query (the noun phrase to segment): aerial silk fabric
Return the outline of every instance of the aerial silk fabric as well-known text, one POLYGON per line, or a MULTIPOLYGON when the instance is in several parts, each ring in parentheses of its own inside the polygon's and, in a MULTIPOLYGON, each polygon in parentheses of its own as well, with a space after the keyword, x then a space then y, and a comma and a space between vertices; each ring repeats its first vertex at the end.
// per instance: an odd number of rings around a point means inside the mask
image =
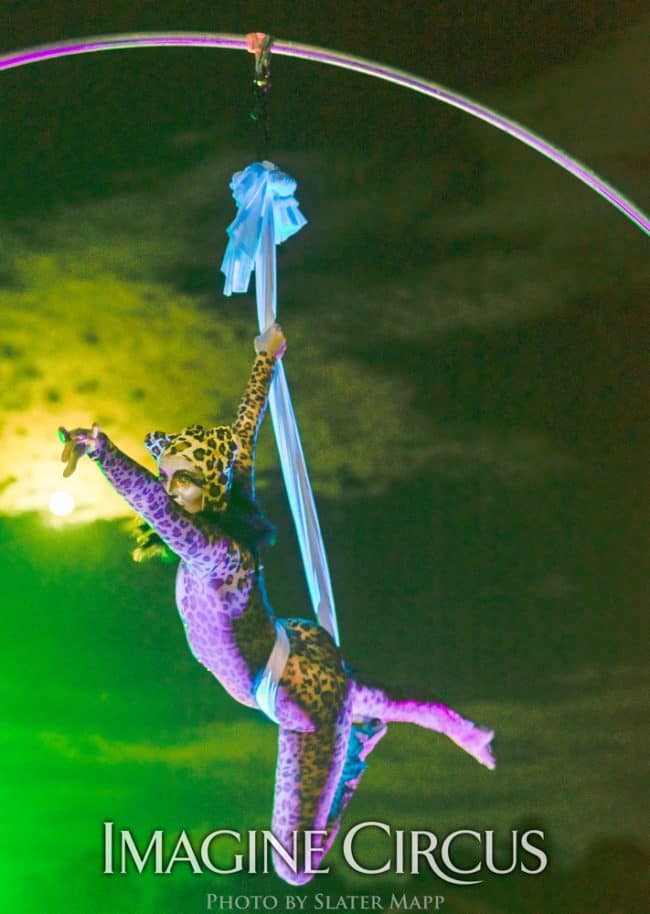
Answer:
POLYGON ((230 185, 238 210, 236 218, 227 229, 229 240, 221 268, 225 276, 224 294, 228 296, 233 292, 247 292, 252 271, 257 269, 257 278, 266 271, 273 282, 273 286, 260 302, 259 285, 257 289, 258 317, 262 306, 265 318, 271 316, 270 320, 259 329, 264 330, 275 318, 276 305, 275 284, 275 252, 272 244, 267 245, 268 240, 279 245, 302 228, 307 223, 293 195, 297 186, 296 181, 269 162, 254 163, 233 176, 230 185), (272 259, 271 269, 267 271, 266 261, 272 259))
MULTIPOLYGON (((229 240, 221 268, 225 276, 224 294, 248 291, 251 273, 255 272, 258 323, 262 333, 277 317, 276 247, 307 224, 293 195, 297 186, 295 180, 267 161, 253 164, 234 175, 230 185, 239 212, 228 228, 229 240)), ((311 600, 318 622, 340 643, 335 607, 326 554, 283 363, 279 362, 269 396, 271 415, 287 494, 295 525, 311 600)), ((256 691, 256 699, 267 715, 273 719, 277 686, 288 655, 288 638, 278 622, 276 644, 256 691)))

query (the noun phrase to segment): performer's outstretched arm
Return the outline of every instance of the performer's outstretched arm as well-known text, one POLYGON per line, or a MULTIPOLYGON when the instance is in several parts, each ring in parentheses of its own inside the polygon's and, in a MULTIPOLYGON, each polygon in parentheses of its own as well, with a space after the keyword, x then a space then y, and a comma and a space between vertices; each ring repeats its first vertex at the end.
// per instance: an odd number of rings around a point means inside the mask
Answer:
POLYGON ((267 407, 268 394, 276 363, 283 355, 286 349, 286 342, 280 326, 275 324, 255 339, 256 356, 250 376, 238 408, 233 428, 240 446, 234 468, 235 477, 244 493, 254 499, 254 465, 257 436, 267 407))
POLYGON ((161 483, 153 474, 126 455, 95 425, 91 429, 59 430, 65 442, 62 460, 68 463, 63 475, 71 475, 80 456, 86 454, 98 464, 111 485, 128 503, 132 509, 142 516, 155 530, 165 542, 181 559, 206 572, 210 570, 217 564, 226 548, 226 543, 220 544, 219 538, 213 534, 208 535, 197 520, 192 518, 170 498, 161 483))

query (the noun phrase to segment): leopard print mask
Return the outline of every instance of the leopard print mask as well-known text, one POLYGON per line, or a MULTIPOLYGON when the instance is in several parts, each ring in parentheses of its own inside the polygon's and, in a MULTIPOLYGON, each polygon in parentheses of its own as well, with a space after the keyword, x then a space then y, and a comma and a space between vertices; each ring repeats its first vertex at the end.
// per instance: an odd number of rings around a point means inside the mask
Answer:
POLYGON ((200 425, 191 425, 175 435, 170 435, 157 431, 148 434, 145 439, 146 448, 158 462, 164 456, 181 454, 195 467, 200 471, 204 479, 205 507, 211 510, 226 510, 232 481, 233 466, 239 450, 239 443, 231 427, 223 426, 207 429, 200 425))

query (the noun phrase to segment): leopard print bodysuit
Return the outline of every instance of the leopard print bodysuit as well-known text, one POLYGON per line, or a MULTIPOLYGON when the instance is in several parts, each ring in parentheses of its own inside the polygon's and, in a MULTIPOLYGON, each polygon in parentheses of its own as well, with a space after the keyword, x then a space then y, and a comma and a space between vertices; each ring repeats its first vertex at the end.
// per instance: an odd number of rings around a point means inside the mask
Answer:
MULTIPOLYGON (((393 721, 407 721, 445 734, 489 768, 494 765, 488 744, 492 736, 440 703, 392 700, 383 690, 362 686, 347 677, 341 654, 328 632, 313 622, 292 618, 280 620, 289 637, 290 653, 278 687, 276 706, 279 740, 272 824, 273 833, 298 863, 294 866, 275 853, 275 870, 285 881, 298 886, 313 877, 304 864, 304 831, 323 830, 321 845, 311 855, 311 866, 317 869, 336 836, 344 810, 357 787, 368 755, 393 721)), ((152 527, 180 559, 176 585, 177 606, 192 653, 239 703, 256 708, 255 688, 275 642, 274 616, 266 596, 262 569, 252 552, 227 536, 199 514, 189 514, 172 500, 157 477, 123 453, 101 431, 89 455, 98 463, 109 482, 152 527)), ((254 497, 254 456, 257 434, 264 414, 275 362, 264 352, 257 356, 233 425, 209 429, 192 425, 176 436, 154 431, 145 441, 153 456, 180 452, 202 469, 209 507, 225 506, 233 477, 254 497)))

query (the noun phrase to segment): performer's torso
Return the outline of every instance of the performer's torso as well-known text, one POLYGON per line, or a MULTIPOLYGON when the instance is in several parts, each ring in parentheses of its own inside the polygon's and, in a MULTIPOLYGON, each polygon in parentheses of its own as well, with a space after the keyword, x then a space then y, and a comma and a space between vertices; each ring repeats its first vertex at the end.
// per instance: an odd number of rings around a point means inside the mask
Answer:
MULTIPOLYGON (((275 641, 275 629, 272 612, 266 600, 262 572, 249 552, 230 540, 223 560, 211 574, 201 573, 187 563, 181 562, 177 575, 176 596, 179 612, 185 628, 189 645, 194 655, 220 682, 237 701, 250 707, 257 707, 254 694, 258 678, 264 669, 275 641)), ((308 731, 332 722, 342 709, 348 687, 340 652, 327 632, 315 623, 302 619, 284 619, 284 624, 289 638, 290 654, 278 688, 277 712, 280 726, 293 730, 308 731)))
POLYGON ((194 655, 221 683, 236 700, 248 706, 256 707, 253 692, 255 679, 264 667, 273 646, 275 633, 270 611, 264 600, 259 571, 251 554, 230 542, 223 561, 211 575, 200 574, 188 564, 181 562, 178 571, 176 585, 176 601, 186 632, 189 645, 194 655))

